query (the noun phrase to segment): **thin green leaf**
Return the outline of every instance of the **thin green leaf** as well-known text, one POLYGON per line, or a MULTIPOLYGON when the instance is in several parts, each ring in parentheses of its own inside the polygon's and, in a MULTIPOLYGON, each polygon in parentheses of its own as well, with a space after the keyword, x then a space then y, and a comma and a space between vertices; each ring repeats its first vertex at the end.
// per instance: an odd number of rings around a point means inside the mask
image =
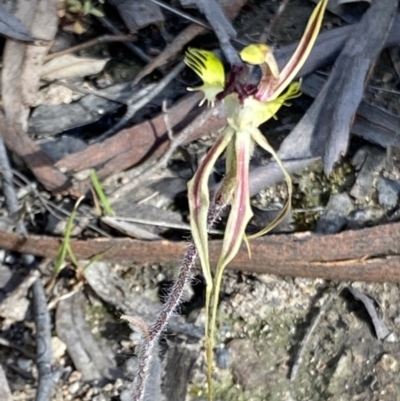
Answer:
POLYGON ((83 14, 85 15, 89 14, 90 10, 91 10, 92 6, 90 1, 86 0, 83 5, 83 14))
POLYGON ((89 12, 89 14, 93 15, 100 18, 104 17, 105 15, 102 11, 96 8, 91 8, 89 12))
POLYGON ((109 250, 113 248, 112 246, 106 249, 106 250, 95 255, 83 266, 82 271, 84 272, 94 263, 100 261, 109 250))
POLYGON ((69 255, 74 264, 77 265, 77 262, 75 257, 70 246, 70 238, 72 233, 74 222, 79 205, 84 198, 83 196, 77 200, 69 218, 66 227, 63 239, 54 262, 54 270, 57 275, 63 268, 65 264, 65 260, 67 255, 69 255))
POLYGON ((93 169, 90 171, 90 175, 93 186, 95 190, 96 194, 100 200, 103 210, 104 214, 107 216, 114 216, 114 212, 112 208, 111 207, 109 200, 105 193, 103 189, 96 173, 93 169))

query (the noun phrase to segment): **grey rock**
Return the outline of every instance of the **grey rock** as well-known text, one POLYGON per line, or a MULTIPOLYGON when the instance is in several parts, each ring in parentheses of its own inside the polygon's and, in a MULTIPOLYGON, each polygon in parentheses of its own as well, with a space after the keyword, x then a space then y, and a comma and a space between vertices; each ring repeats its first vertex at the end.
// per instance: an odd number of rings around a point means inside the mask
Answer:
POLYGON ((251 341, 246 339, 233 339, 228 345, 228 349, 230 352, 232 360, 232 370, 235 382, 241 385, 245 388, 255 388, 261 386, 267 386, 267 373, 251 341))
POLYGON ((0 290, 4 288, 10 280, 12 276, 11 270, 6 266, 2 265, 0 265, 0 290))
POLYGON ((383 150, 376 147, 369 146, 365 146, 358 151, 354 156, 351 162, 355 169, 359 170, 356 181, 349 194, 358 201, 362 202, 371 195, 376 178, 385 165, 386 154, 383 150))
POLYGON ((338 394, 340 390, 339 389, 346 385, 348 381, 352 376, 354 360, 352 353, 348 352, 343 354, 340 358, 337 364, 336 369, 330 380, 328 387, 328 391, 332 394, 338 394))
POLYGON ((231 360, 231 356, 230 352, 225 348, 227 347, 220 347, 215 350, 216 364, 220 369, 226 369, 230 366, 231 360))
POLYGON ((132 391, 127 389, 124 389, 120 394, 120 401, 131 401, 132 399, 132 391))
POLYGON ((384 207, 391 209, 397 205, 399 192, 400 192, 400 185, 398 182, 384 178, 385 177, 379 177, 377 184, 378 198, 379 204, 384 207))
POLYGON ((76 394, 79 390, 81 386, 80 382, 78 381, 75 382, 70 385, 69 384, 68 390, 69 394, 76 394))
POLYGON ((386 157, 386 153, 382 150, 378 148, 370 146, 367 146, 360 149, 355 155, 352 160, 352 165, 359 171, 354 185, 350 192, 350 195, 360 202, 365 201, 372 193, 374 184, 380 171, 384 168, 386 157))
POLYGON ((31 370, 32 366, 32 360, 24 358, 18 358, 17 363, 18 367, 27 372, 31 370))
POLYGON ((2 391, 2 400, 5 401, 12 401, 13 399, 9 386, 5 371, 4 371, 2 366, 0 363, 0 387, 2 391))
POLYGON ((343 228, 347 221, 347 217, 353 210, 353 204, 348 194, 344 193, 342 194, 337 194, 331 195, 325 211, 318 222, 316 231, 322 233, 331 234, 339 232, 343 228))
POLYGON ((106 397, 102 394, 100 394, 98 395, 94 397, 93 396, 93 401, 107 401, 106 397))
POLYGON ((59 302, 56 313, 56 329, 58 337, 66 344, 68 353, 73 361, 75 366, 82 374, 82 378, 89 381, 105 378, 115 379, 120 373, 116 365, 112 351, 106 344, 96 340, 93 336, 89 324, 85 321, 84 310, 84 297, 82 293, 77 293, 72 296, 59 302))
POLYGON ((347 226, 346 224, 347 229, 359 229, 371 224, 379 221, 383 216, 385 212, 382 208, 378 207, 369 207, 356 210, 352 213, 347 220, 347 226))

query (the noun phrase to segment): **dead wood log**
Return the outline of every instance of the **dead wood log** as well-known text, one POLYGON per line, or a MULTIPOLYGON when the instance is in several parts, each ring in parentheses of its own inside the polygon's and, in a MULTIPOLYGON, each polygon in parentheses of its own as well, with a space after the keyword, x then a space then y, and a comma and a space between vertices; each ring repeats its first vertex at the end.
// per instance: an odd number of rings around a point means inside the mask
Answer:
MULTIPOLYGON (((335 280, 366 281, 373 282, 400 282, 400 223, 394 223, 358 230, 352 230, 332 235, 318 235, 310 233, 299 233, 287 235, 273 235, 264 237, 251 242, 252 257, 250 261, 244 245, 229 267, 230 269, 263 274, 274 274, 284 276, 320 278, 335 280)), ((187 242, 156 241, 150 242, 127 239, 99 239, 97 240, 71 240, 71 246, 78 259, 87 259, 104 252, 103 260, 117 262, 176 264, 181 260, 187 248, 187 242)), ((25 236, 0 230, 0 248, 42 256, 48 258, 55 258, 60 244, 60 239, 43 236, 25 236)), ((220 253, 221 241, 210 241, 210 256, 212 265, 215 265, 220 253)))

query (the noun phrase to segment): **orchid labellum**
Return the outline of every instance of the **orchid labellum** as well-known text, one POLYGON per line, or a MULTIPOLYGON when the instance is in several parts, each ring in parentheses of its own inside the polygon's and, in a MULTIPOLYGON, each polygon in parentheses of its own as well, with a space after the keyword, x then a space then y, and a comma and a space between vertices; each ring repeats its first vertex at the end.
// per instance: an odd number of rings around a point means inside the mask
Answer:
POLYGON ((313 11, 302 38, 295 52, 285 67, 280 71, 271 49, 265 44, 253 44, 244 48, 240 54, 243 62, 261 66, 262 78, 258 84, 252 87, 247 84, 243 84, 234 77, 237 72, 233 67, 229 77, 226 81, 223 64, 212 52, 196 49, 189 49, 186 53, 184 62, 203 80, 203 85, 189 90, 201 90, 204 94, 203 103, 213 106, 217 100, 221 102, 226 114, 228 124, 208 153, 188 185, 188 191, 192 236, 198 250, 201 266, 206 282, 206 353, 208 369, 209 400, 213 399, 211 375, 212 369, 213 346, 218 300, 223 271, 236 255, 243 240, 246 240, 245 229, 252 216, 249 191, 249 163, 255 143, 273 155, 284 174, 288 188, 288 201, 274 221, 258 233, 247 238, 253 238, 263 235, 275 227, 287 216, 291 206, 292 185, 290 177, 274 150, 259 130, 259 126, 276 115, 281 106, 288 105, 287 101, 300 95, 300 84, 292 82, 309 55, 319 32, 328 0, 321 0, 313 11), (226 226, 221 253, 214 273, 210 266, 208 246, 208 215, 210 204, 210 197, 208 189, 208 181, 217 160, 225 150, 226 174, 222 184, 218 198, 220 204, 230 204, 231 208, 226 226))

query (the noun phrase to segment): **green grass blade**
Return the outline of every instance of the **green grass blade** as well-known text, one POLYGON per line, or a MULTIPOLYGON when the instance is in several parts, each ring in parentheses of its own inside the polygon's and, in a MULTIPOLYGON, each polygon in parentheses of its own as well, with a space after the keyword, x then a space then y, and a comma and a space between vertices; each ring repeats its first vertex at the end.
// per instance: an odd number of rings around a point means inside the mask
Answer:
POLYGON ((103 189, 96 173, 95 170, 91 169, 90 175, 94 189, 96 193, 96 194, 100 200, 103 210, 103 211, 106 216, 110 216, 110 217, 115 215, 113 209, 112 209, 108 198, 105 193, 103 189))
POLYGON ((82 195, 77 201, 72 211, 67 223, 63 239, 54 262, 54 270, 57 275, 63 268, 65 263, 66 256, 69 255, 73 263, 78 264, 70 246, 70 238, 72 233, 74 222, 79 205, 84 198, 82 195))

